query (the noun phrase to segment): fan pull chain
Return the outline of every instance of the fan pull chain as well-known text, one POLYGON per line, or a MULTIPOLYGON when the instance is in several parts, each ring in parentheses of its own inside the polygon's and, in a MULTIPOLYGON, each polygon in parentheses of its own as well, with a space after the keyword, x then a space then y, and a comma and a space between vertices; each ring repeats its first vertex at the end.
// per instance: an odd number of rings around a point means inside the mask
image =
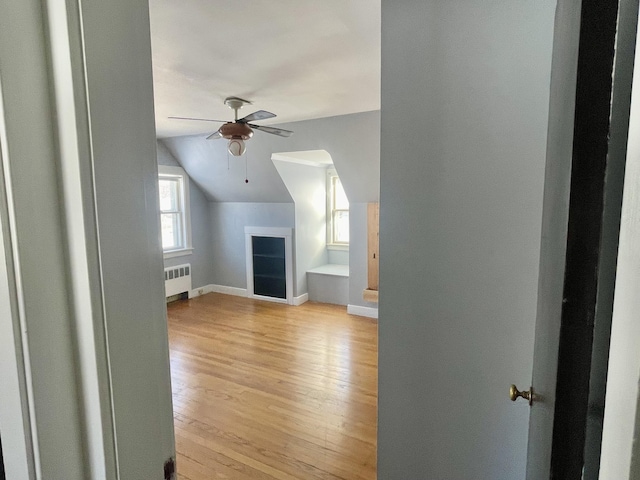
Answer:
POLYGON ((245 150, 245 183, 247 184, 249 183, 248 176, 248 162, 247 160, 248 156, 245 150))
POLYGON ((229 153, 228 148, 226 151, 227 159, 228 167, 228 171, 230 170, 230 166, 229 153))

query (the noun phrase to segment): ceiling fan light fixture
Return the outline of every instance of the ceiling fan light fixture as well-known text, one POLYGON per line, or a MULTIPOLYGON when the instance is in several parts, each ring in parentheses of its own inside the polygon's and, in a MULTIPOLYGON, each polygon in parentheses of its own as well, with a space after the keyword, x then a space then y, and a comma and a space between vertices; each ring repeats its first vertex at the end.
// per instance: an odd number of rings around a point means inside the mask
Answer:
POLYGON ((220 127, 219 131, 222 137, 229 139, 237 139, 248 140, 253 135, 253 131, 247 124, 243 123, 238 123, 228 122, 220 127))
POLYGON ((244 140, 239 137, 237 138, 231 138, 228 143, 228 152, 233 156, 239 157, 244 154, 246 150, 246 146, 244 140))
POLYGON ((170 116, 171 119, 184 120, 189 120, 213 122, 219 122, 223 124, 219 129, 206 137, 207 140, 211 140, 223 138, 228 139, 228 152, 233 156, 239 157, 245 153, 246 149, 245 141, 250 139, 253 135, 253 128, 264 132, 282 137, 289 137, 293 132, 279 128, 257 125, 250 122, 272 118, 277 116, 269 111, 259 110, 254 112, 242 118, 238 119, 238 111, 244 104, 251 104, 251 102, 237 97, 227 97, 224 103, 229 107, 234 110, 234 121, 226 121, 202 118, 170 116))

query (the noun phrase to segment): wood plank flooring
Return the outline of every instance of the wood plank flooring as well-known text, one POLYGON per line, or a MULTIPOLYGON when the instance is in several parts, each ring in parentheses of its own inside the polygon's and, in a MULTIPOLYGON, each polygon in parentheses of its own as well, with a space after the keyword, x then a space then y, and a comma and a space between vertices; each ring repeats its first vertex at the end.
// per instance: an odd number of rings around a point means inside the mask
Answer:
POLYGON ((174 302, 168 306, 169 330, 178 474, 178 480, 252 479, 304 480, 313 479, 371 480, 376 478, 377 376, 377 321, 347 314, 344 307, 309 302, 297 307, 213 293, 185 301, 174 302))

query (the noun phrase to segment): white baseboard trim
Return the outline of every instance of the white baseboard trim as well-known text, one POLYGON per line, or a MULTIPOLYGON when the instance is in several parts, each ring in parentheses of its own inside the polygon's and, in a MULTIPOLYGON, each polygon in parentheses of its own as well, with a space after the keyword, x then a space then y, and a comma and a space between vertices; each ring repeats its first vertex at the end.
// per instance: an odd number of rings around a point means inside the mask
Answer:
POLYGON ((378 319, 378 308, 367 307, 348 304, 347 307, 347 313, 355 315, 378 319))
POLYGON ((309 296, 308 293, 305 293, 301 295, 293 298, 293 304, 294 306, 298 306, 301 305, 309 300, 309 296))
POLYGON ((188 298, 190 299, 198 296, 203 295, 212 291, 209 287, 211 287, 209 285, 205 285, 191 290, 188 293, 188 298))
POLYGON ((192 290, 189 293, 189 298, 192 298, 212 292, 244 297, 247 297, 247 289, 226 286, 220 285, 211 284, 202 286, 192 290))
MULTIPOLYGON (((248 293, 247 289, 220 285, 211 284, 199 287, 188 292, 189 294, 189 298, 193 298, 202 295, 213 292, 243 297, 248 297, 248 293)), ((301 305, 309 300, 308 292, 303 294, 297 297, 293 297, 293 305, 297 306, 301 305)), ((284 300, 278 299, 273 299, 266 297, 255 297, 259 299, 280 302, 284 302, 284 300)))
POLYGON ((211 287, 211 292, 220 293, 237 296, 247 297, 248 293, 246 288, 242 288, 232 287, 220 285, 208 285, 208 287, 211 287))

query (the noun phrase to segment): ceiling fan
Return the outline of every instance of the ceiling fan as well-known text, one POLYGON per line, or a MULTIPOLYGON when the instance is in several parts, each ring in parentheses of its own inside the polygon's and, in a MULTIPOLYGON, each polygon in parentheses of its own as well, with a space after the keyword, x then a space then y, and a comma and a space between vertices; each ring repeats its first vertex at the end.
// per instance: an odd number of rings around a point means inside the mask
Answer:
POLYGON ((248 115, 242 118, 238 119, 238 110, 246 104, 251 104, 251 102, 237 97, 227 97, 224 101, 225 105, 234 110, 235 114, 235 118, 234 122, 199 118, 170 116, 171 119, 219 122, 224 123, 218 130, 207 137, 207 140, 224 138, 229 140, 228 149, 229 153, 234 156, 239 156, 243 155, 246 149, 245 141, 252 137, 254 129, 283 137, 289 137, 293 132, 288 130, 272 127, 256 125, 250 122, 276 117, 276 115, 267 111, 259 110, 248 115))

